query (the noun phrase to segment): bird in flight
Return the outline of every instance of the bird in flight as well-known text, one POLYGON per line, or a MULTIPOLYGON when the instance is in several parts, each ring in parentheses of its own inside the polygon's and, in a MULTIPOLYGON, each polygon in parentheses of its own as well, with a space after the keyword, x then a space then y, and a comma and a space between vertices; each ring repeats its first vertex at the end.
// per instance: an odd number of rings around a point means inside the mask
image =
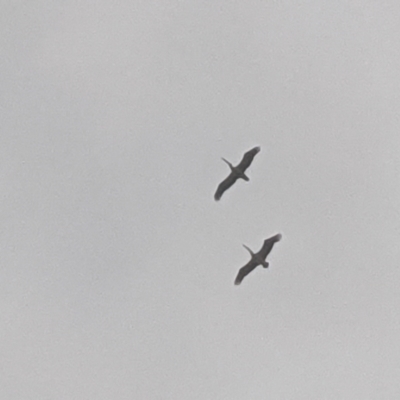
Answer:
POLYGON ((244 154, 244 155, 240 163, 235 167, 228 161, 222 157, 222 160, 228 164, 231 170, 231 172, 225 180, 220 183, 214 196, 216 201, 220 200, 224 192, 232 186, 236 181, 236 180, 240 178, 246 180, 244 181, 249 181, 249 178, 245 174, 246 169, 250 166, 256 154, 260 151, 260 147, 255 147, 244 154))
POLYGON ((281 234, 277 234, 265 240, 263 245, 261 249, 258 253, 253 253, 252 250, 245 245, 243 245, 249 252, 251 255, 251 260, 244 266, 240 269, 235 280, 235 285, 239 285, 246 276, 255 269, 258 265, 262 265, 264 268, 268 268, 269 264, 266 260, 266 258, 271 251, 275 243, 281 240, 282 236, 281 234))

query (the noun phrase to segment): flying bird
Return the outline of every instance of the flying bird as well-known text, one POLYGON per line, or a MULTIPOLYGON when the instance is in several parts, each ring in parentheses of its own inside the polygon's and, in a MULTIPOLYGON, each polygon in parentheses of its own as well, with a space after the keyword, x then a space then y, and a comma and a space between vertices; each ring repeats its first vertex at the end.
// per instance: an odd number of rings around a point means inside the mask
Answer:
POLYGON ((252 250, 245 245, 243 245, 249 252, 251 255, 251 260, 244 266, 240 269, 237 276, 235 280, 235 285, 239 285, 246 276, 255 269, 258 265, 262 265, 264 268, 268 268, 269 264, 266 260, 266 258, 271 251, 275 243, 281 240, 282 236, 281 234, 277 234, 265 240, 263 245, 261 249, 258 253, 253 253, 252 250))
POLYGON ((216 201, 220 200, 224 192, 232 186, 236 181, 236 180, 240 178, 246 180, 244 181, 249 181, 249 178, 245 174, 246 169, 250 166, 256 154, 260 151, 260 147, 255 147, 244 154, 244 155, 240 163, 235 167, 228 161, 222 157, 222 160, 228 164, 231 170, 231 172, 225 180, 220 183, 214 196, 216 201))

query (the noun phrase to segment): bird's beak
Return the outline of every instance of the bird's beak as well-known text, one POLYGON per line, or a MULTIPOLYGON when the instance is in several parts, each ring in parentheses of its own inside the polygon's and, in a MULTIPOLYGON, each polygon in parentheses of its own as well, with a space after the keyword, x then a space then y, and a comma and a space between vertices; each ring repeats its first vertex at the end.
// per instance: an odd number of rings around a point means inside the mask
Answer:
POLYGON ((253 255, 252 250, 250 248, 243 244, 243 247, 252 255, 253 255))
POLYGON ((230 166, 230 162, 223 158, 221 158, 222 160, 230 166))

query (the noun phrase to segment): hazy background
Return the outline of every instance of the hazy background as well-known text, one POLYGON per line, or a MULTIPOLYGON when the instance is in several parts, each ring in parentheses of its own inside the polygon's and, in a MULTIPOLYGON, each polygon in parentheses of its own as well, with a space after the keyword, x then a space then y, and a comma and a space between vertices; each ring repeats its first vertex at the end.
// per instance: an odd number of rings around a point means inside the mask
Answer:
POLYGON ((61 2, 13 0, 0 5, 0 182, 1 186, 0 261, 0 398, 10 400, 163 399, 216 400, 400 399, 400 218, 400 4, 396 0, 225 1, 75 0, 61 2), (257 145, 263 148, 248 171, 251 182, 238 182, 217 204, 212 198, 217 185, 230 172, 220 156, 237 165, 244 152, 257 145), (279 232, 284 235, 269 257, 270 269, 257 269, 238 287, 232 285, 237 271, 250 259, 242 243, 258 251, 264 239, 279 232))

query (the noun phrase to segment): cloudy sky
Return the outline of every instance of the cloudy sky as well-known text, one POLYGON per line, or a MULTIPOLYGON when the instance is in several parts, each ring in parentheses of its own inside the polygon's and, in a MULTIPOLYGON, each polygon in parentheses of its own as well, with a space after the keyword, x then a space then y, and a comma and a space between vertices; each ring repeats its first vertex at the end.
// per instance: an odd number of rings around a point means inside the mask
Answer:
POLYGON ((1 187, 0 270, 0 391, 4 400, 168 399, 223 400, 400 399, 400 245, 400 3, 394 0, 314 0, 182 1, 119 0, 19 1, 5 1, 0 7, 0 183, 1 187), (250 182, 239 181, 217 204, 212 198, 217 185, 229 172, 221 157, 238 164, 243 153, 258 144, 262 148, 248 171, 250 182), (242 243, 257 251, 265 238, 280 232, 283 236, 269 257, 270 269, 257 269, 238 286, 232 285, 237 271, 250 259, 242 243))

